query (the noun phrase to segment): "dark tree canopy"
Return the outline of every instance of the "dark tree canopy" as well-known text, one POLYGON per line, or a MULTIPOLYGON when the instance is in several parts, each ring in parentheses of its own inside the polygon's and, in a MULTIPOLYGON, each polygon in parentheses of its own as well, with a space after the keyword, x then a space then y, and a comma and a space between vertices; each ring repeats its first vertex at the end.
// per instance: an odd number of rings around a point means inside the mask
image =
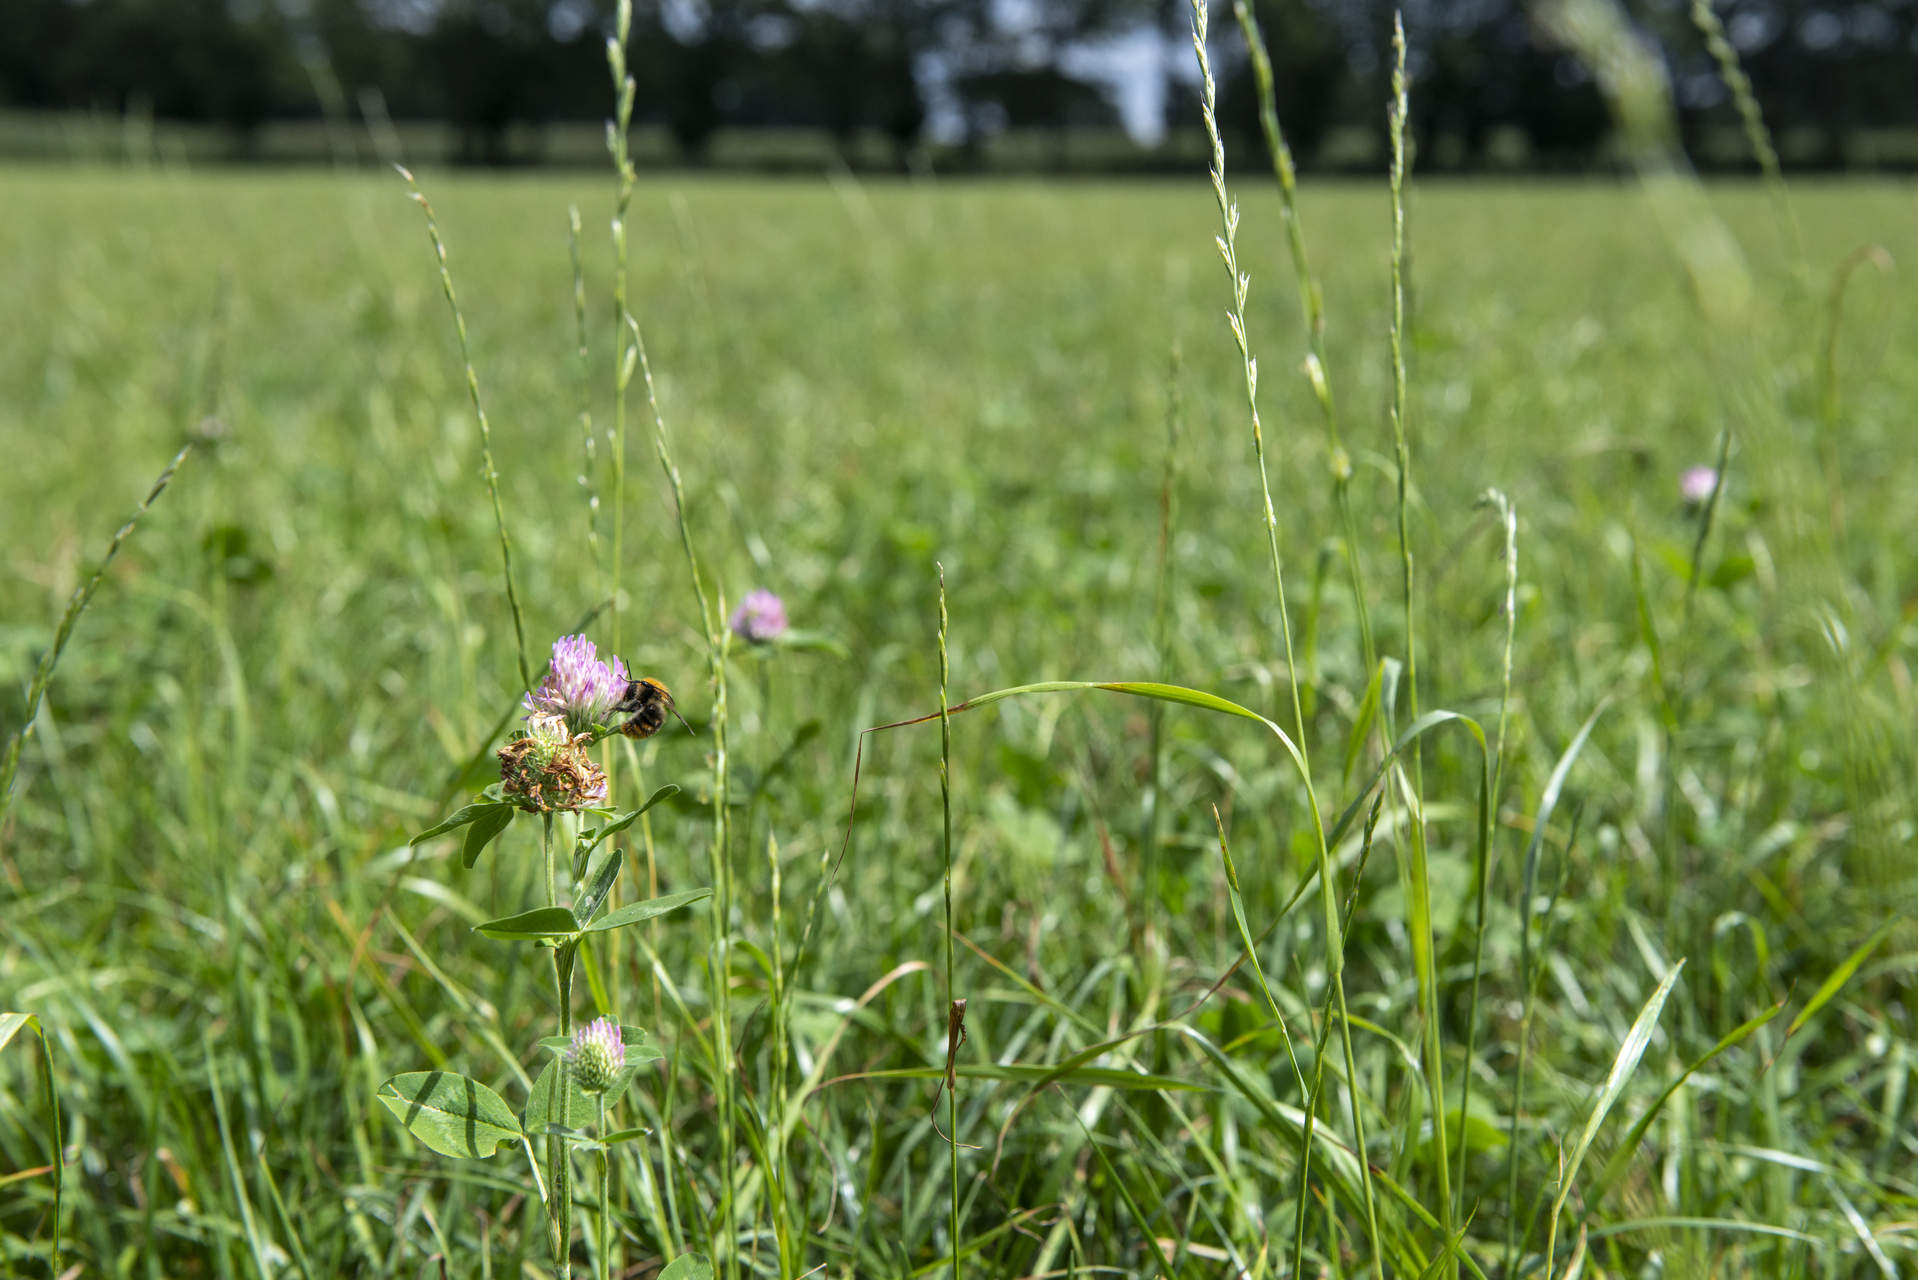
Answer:
MULTIPOLYGON (((0 107, 150 112, 160 117, 222 123, 246 134, 268 118, 317 115, 330 84, 350 103, 376 88, 395 117, 442 119, 460 128, 465 159, 498 163, 512 124, 604 118, 612 95, 603 59, 613 0, 8 0, 0 3, 0 107)), ((1111 90, 1074 74, 1074 55, 1111 36, 1155 29, 1180 48, 1188 19, 1184 0, 638 0, 630 53, 640 121, 666 126, 688 160, 701 159, 716 129, 735 125, 823 128, 846 147, 868 130, 892 139, 902 161, 938 110, 974 140, 1003 126, 1063 130, 1117 122, 1111 90)), ((1542 33, 1520 0, 1416 0, 1406 10, 1415 79, 1412 117, 1423 163, 1472 167, 1495 159, 1559 168, 1593 164, 1610 124, 1588 73, 1542 33)), ((1840 165, 1846 137, 1865 129, 1918 128, 1918 8, 1891 0, 1720 0, 1719 12, 1791 164, 1840 165)), ((1254 0, 1275 62, 1278 114, 1301 163, 1327 162, 1334 136, 1358 142, 1341 153, 1375 164, 1387 85, 1391 0, 1254 0)), ((1679 0, 1635 0, 1635 16, 1664 46, 1688 145, 1706 162, 1737 123, 1713 64, 1679 0)), ((1257 154, 1254 88, 1224 0, 1217 0, 1222 123, 1257 154)), ((1197 122, 1190 83, 1173 80, 1166 115, 1174 127, 1197 122)))

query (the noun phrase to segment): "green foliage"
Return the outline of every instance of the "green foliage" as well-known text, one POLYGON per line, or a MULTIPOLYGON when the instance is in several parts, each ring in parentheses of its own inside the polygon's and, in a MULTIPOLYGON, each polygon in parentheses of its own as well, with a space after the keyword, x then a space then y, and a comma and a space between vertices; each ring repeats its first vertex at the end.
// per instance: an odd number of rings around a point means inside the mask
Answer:
MULTIPOLYGON (((604 741, 618 812, 555 819, 559 897, 547 906, 541 820, 513 820, 464 868, 475 799, 522 684, 475 420, 419 217, 391 178, 15 170, 0 281, 19 319, 0 348, 0 676, 25 692, 94 559, 188 431, 203 440, 108 571, 46 688, 0 841, 0 986, 48 1030, 66 1154, 61 1266, 135 1277, 310 1269, 311 1275, 516 1272, 547 1254, 526 1164, 449 1162, 378 1091, 388 1079, 474 1082, 433 1113, 459 1146, 551 1135, 609 1163, 616 1266, 862 1275, 1150 1270, 1148 1232, 1178 1277, 1282 1271, 1295 1247, 1306 1087, 1323 1072, 1304 1216, 1307 1271, 1369 1272, 1363 1158, 1387 1274, 1499 1273, 1506 1239, 1539 1276, 1561 1153, 1590 1138, 1560 1221, 1556 1278, 1583 1232, 1587 1274, 1877 1274, 1866 1240, 1907 1271, 1912 1123, 1912 621, 1918 312, 1847 303, 1834 362, 1758 187, 1708 193, 1754 269, 1754 304, 1736 342, 1706 328, 1637 193, 1608 185, 1421 188, 1408 207, 1408 529, 1417 575, 1419 716, 1404 677, 1383 187, 1305 185, 1297 201, 1310 241, 1377 659, 1368 663, 1342 546, 1313 589, 1313 550, 1345 528, 1318 394, 1292 367, 1309 348, 1277 193, 1245 187, 1238 234, 1288 586, 1320 596, 1295 733, 1236 348, 1221 326, 1204 187, 640 182, 629 215, 632 287, 712 608, 768 585, 801 627, 845 646, 732 650, 722 795, 708 644, 667 479, 635 465, 626 478, 620 655, 670 686, 696 732, 604 741), (936 559, 948 581, 951 716, 954 994, 970 1001, 956 1074, 961 1238, 950 1239, 945 1053, 938 729, 931 723, 867 736, 847 843, 858 731, 937 712, 936 559), (584 1094, 555 1105, 553 948, 493 943, 474 926, 578 947, 572 1015, 642 1023, 603 1128, 584 1094), (1406 772, 1416 744, 1424 770, 1443 1116, 1433 1117, 1411 942, 1406 772), (1309 759, 1334 878, 1349 1014, 1330 1002, 1318 860, 1299 764, 1270 723, 1309 759), (1157 641, 1166 350, 1184 350, 1178 492, 1157 641), (1507 615, 1503 524, 1474 503, 1494 483, 1519 512, 1509 732, 1495 747, 1507 615), (1704 547, 1676 477, 1714 459, 1733 419, 1726 489, 1704 547), (1497 771, 1482 929, 1473 895, 1487 754, 1497 771), (1598 1112, 1622 1044, 1661 986, 1664 1006, 1598 1112), (730 860, 730 908, 697 907, 719 847, 730 860), (1451 1232, 1438 1209, 1440 1133, 1457 1191, 1451 1232), (729 1172, 742 1251, 714 1228, 729 1172), (233 528, 265 572, 232 572, 233 528)), ((599 434, 599 564, 586 550, 566 203, 580 204, 595 425, 612 422, 603 181, 525 175, 430 179, 486 401, 530 653, 611 596, 612 488, 599 434)), ((1795 192, 1814 283, 1866 241, 1918 257, 1905 193, 1861 182, 1795 192)), ((18 1034, 0 1062, 0 1179, 51 1163, 41 1063, 18 1034)), ((23 1275, 50 1262, 52 1171, 0 1184, 0 1248, 23 1275)), ((582 1218, 599 1212, 594 1181, 568 1188, 582 1218)))
POLYGON ((491 1157, 500 1145, 520 1142, 524 1133, 509 1106, 490 1088, 465 1076, 437 1071, 405 1073, 391 1078, 378 1090, 378 1098, 425 1146, 443 1155, 467 1158, 491 1157))

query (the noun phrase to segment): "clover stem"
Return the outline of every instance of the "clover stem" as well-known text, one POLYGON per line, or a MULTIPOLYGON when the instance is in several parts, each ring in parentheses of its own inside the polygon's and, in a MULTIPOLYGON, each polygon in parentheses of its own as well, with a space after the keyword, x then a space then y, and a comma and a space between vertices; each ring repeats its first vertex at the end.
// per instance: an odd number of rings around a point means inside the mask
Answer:
MULTIPOLYGON (((608 1152, 602 1147, 598 1154, 599 1232, 599 1280, 610 1280, 610 1185, 608 1152)), ((596 1094, 596 1136, 603 1144, 607 1131, 605 1093, 596 1094)))

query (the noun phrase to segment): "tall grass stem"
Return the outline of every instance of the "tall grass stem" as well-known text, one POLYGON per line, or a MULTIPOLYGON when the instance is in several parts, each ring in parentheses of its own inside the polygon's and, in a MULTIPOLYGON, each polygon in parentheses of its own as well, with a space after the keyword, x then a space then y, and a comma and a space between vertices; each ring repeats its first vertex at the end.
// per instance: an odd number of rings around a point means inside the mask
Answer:
MULTIPOLYGON (((954 945, 955 928, 952 881, 952 821, 951 810, 948 616, 943 565, 938 565, 939 613, 938 650, 939 655, 941 752, 940 773, 943 839, 946 982, 949 1006, 948 1065, 949 1069, 962 1022, 955 1022, 959 1005, 956 995, 954 945)), ((960 1204, 961 1195, 955 1076, 949 1074, 947 1096, 950 1157, 950 1221, 953 1280, 961 1278, 960 1204)))
POLYGON ((26 738, 33 732, 43 698, 54 672, 80 618, 90 604, 106 572, 145 513, 165 489, 193 446, 192 441, 181 447, 156 480, 136 510, 117 531, 92 575, 71 594, 51 644, 41 657, 28 691, 21 728, 10 738, 4 757, 0 759, 0 836, 4 835, 14 786, 26 738))
MULTIPOLYGON (((1231 281, 1233 302, 1227 316, 1241 357, 1245 393, 1259 475, 1263 511, 1297 736, 1294 748, 1314 834, 1325 930, 1324 959, 1329 980, 1343 989, 1343 935, 1336 893, 1336 878, 1310 765, 1298 671, 1289 624, 1275 509, 1267 469, 1265 444, 1257 406, 1257 363, 1249 343, 1245 307, 1251 277, 1241 269, 1236 249, 1239 211, 1226 186, 1224 149, 1217 119, 1217 87, 1208 50, 1208 13, 1206 0, 1190 0, 1193 44, 1202 82, 1202 115, 1210 148, 1210 175, 1220 217, 1221 233, 1214 239, 1231 281)), ((1361 1151, 1358 1159, 1367 1219, 1368 1242, 1376 1258, 1380 1252, 1370 1164, 1361 1151)), ((1309 1129, 1300 1142, 1300 1200, 1309 1196, 1310 1144, 1309 1129)), ((1294 1247, 1293 1275, 1302 1273, 1304 1236, 1302 1230, 1294 1247)), ((1317 1099, 1305 1098, 1308 1125, 1317 1099)), ((1349 1042, 1350 1026, 1341 1023, 1341 1035, 1349 1042)), ((1350 1091, 1352 1107, 1359 1107, 1356 1088, 1350 1091)))
MULTIPOLYGON (((1417 655, 1414 559, 1409 538, 1410 456, 1406 430, 1408 376, 1405 357, 1405 186, 1408 173, 1407 128, 1409 108, 1409 83, 1406 71, 1407 48, 1402 13, 1394 12, 1392 98, 1388 118, 1392 152, 1390 183, 1392 216, 1391 315, 1390 344, 1393 373, 1391 412, 1397 468, 1396 513, 1402 575, 1407 687, 1411 716, 1415 722, 1420 715, 1417 655)), ((1449 1164, 1438 990, 1439 980, 1432 915, 1422 768, 1423 742, 1412 746, 1409 839, 1412 860, 1410 908, 1413 956, 1423 1015, 1427 1082, 1434 1124, 1434 1150, 1442 1226, 1447 1237, 1452 1236, 1455 1213, 1449 1164)))
POLYGON ((1234 0, 1234 12, 1246 44, 1258 100, 1260 124, 1280 190, 1282 219, 1296 276, 1308 351, 1302 368, 1319 404, 1326 433, 1329 462, 1359 632, 1361 653, 1367 672, 1376 665, 1375 645, 1358 548, 1357 526, 1350 503, 1351 458, 1343 445, 1338 425, 1325 339, 1325 320, 1322 288, 1312 276, 1297 199, 1295 164, 1278 119, 1272 63, 1255 13, 1248 0, 1234 0))
POLYGON ((498 475, 491 449, 490 424, 482 403, 480 387, 470 353, 467 325, 457 299, 446 251, 432 207, 420 189, 412 172, 403 166, 394 165, 409 185, 412 198, 424 212, 429 236, 434 249, 443 291, 453 315, 469 398, 475 413, 480 434, 484 475, 495 518, 501 551, 505 586, 515 630, 518 667, 523 688, 530 690, 534 682, 528 657, 524 623, 514 575, 511 545, 499 492, 498 475))

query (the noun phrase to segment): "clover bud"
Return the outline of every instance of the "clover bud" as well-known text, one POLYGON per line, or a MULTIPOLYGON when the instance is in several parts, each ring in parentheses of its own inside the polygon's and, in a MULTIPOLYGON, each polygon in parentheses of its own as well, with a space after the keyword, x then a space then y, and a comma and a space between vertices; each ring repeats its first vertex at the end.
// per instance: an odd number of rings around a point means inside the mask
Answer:
POLYGON ((611 1088, 618 1073, 626 1062, 620 1026, 613 1019, 602 1017, 575 1031, 572 1045, 567 1052, 567 1061, 581 1090, 588 1095, 602 1094, 611 1088))

